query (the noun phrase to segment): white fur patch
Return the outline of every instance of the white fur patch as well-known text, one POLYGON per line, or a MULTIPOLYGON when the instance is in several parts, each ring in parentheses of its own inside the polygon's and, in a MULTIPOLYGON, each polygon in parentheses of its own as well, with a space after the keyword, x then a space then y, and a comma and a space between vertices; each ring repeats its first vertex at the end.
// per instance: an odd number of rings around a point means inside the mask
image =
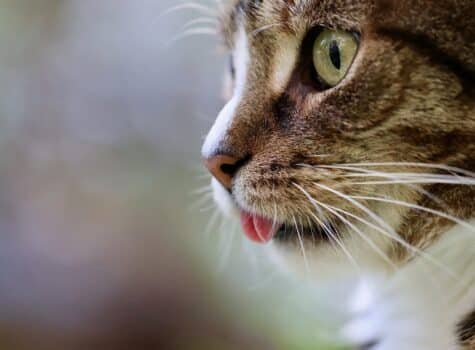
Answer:
POLYGON ((219 114, 205 141, 202 150, 202 156, 205 158, 212 156, 222 141, 226 136, 227 131, 232 123, 237 107, 238 107, 245 89, 247 79, 249 60, 249 53, 246 33, 244 27, 241 27, 237 34, 237 38, 234 53, 234 59, 236 74, 234 92, 233 96, 219 114))
MULTIPOLYGON (((331 298, 326 306, 333 314, 342 314, 341 335, 344 343, 350 348, 362 348, 374 350, 459 350, 457 330, 457 325, 475 308, 475 219, 467 225, 455 227, 448 231, 421 256, 404 266, 394 270, 389 266, 357 235, 353 233, 344 243, 359 265, 356 269, 347 262, 344 255, 336 252, 328 244, 315 248, 309 247, 306 255, 310 266, 310 273, 304 274, 319 289, 335 286, 334 292, 336 296, 343 285, 346 292, 345 297, 337 300, 331 298)), ((285 261, 304 273, 305 269, 301 255, 296 247, 286 247, 278 250, 285 261)), ((378 241, 376 233, 362 229, 382 250, 387 248, 385 240, 378 241)), ((315 314, 316 320, 321 316, 315 314)))
MULTIPOLYGON (((453 350, 458 349, 456 328, 458 323, 475 308, 475 230, 467 227, 458 226, 444 234, 445 235, 426 252, 443 267, 435 265, 421 256, 386 279, 373 283, 364 282, 364 307, 352 316, 343 333, 351 346, 359 346, 374 343, 373 350, 453 350)), ((354 294, 355 299, 360 299, 360 294, 354 294)))
POLYGON ((213 191, 213 198, 218 207, 223 214, 228 217, 238 216, 238 211, 232 199, 232 198, 228 192, 219 181, 213 178, 211 183, 213 191))

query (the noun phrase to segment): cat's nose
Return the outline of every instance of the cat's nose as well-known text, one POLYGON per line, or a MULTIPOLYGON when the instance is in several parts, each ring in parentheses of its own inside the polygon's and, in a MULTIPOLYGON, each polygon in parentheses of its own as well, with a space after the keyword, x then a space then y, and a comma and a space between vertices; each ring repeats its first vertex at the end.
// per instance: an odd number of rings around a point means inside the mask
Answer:
POLYGON ((204 158, 204 163, 210 172, 226 189, 231 190, 232 186, 232 182, 235 175, 240 168, 244 164, 243 160, 231 156, 225 155, 216 155, 209 158, 204 158))

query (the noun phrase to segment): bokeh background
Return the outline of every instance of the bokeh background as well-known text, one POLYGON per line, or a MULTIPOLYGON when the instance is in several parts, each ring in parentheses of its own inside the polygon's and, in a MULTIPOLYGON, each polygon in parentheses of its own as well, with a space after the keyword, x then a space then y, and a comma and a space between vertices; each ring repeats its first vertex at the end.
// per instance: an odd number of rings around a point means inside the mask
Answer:
POLYGON ((210 33, 214 25, 210 19, 215 2, 202 0, 200 6, 186 5, 175 11, 166 11, 182 2, 167 0, 0 0, 0 348, 5 349, 274 349, 315 349, 319 325, 305 321, 311 312, 307 307, 288 307, 301 298, 290 285, 252 246, 241 239, 236 225, 216 217, 205 187, 209 179, 201 168, 199 152, 202 141, 221 105, 221 78, 227 57, 219 49, 219 40, 210 33), (183 37, 179 34, 193 32, 193 28, 204 35, 183 37))

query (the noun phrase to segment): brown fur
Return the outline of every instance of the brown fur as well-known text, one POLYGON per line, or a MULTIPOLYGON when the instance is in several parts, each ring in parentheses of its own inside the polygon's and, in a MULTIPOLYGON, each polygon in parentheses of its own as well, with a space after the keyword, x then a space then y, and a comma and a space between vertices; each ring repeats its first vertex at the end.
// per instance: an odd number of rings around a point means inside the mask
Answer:
MULTIPOLYGON (((278 203, 278 217, 287 222, 295 215, 304 226, 311 221, 310 213, 316 209, 292 183, 302 186, 315 198, 333 206, 355 212, 355 207, 331 193, 318 188, 312 183, 321 183, 350 195, 368 195, 391 194, 393 198, 445 211, 464 220, 475 217, 475 189, 466 186, 428 185, 423 189, 445 202, 445 208, 405 185, 369 186, 355 187, 344 183, 341 170, 319 170, 300 166, 304 163, 313 166, 349 163, 382 162, 417 162, 443 164, 475 171, 475 6, 475 1, 465 0, 423 1, 396 0, 362 1, 338 0, 297 0, 233 1, 223 16, 223 32, 227 46, 232 46, 237 25, 245 16, 246 30, 249 34, 251 63, 245 93, 226 138, 218 151, 242 159, 250 159, 235 178, 234 193, 246 205, 245 209, 270 217, 274 216, 274 203, 278 203), (287 86, 280 92, 271 87, 271 76, 275 68, 274 54, 284 39, 304 40, 310 30, 317 26, 343 29, 361 33, 361 47, 348 77, 334 89, 321 91, 310 83, 305 47, 301 47, 299 61, 287 86), (262 31, 258 29, 275 23, 279 24, 262 31)), ((401 218, 398 233, 416 247, 427 248, 454 223, 436 216, 402 208, 394 208, 401 218)), ((408 167, 381 167, 380 170, 404 172, 438 172, 434 170, 408 167)), ((395 245, 393 259, 401 263, 411 257, 405 248, 395 245)), ((362 203, 377 212, 391 205, 371 202, 362 203)), ((469 349, 475 349, 474 339, 464 339, 469 349)))
POLYGON ((461 340, 467 350, 471 350, 475 349, 475 311, 474 311, 461 323, 459 328, 459 332, 461 336, 461 340))

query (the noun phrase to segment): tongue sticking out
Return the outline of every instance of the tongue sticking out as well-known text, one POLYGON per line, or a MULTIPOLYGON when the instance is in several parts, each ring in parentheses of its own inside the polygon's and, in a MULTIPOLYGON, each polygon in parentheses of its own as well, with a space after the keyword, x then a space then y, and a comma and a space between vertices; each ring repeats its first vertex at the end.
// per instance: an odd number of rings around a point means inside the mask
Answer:
POLYGON ((245 212, 241 212, 241 223, 244 231, 248 238, 255 242, 260 243, 267 243, 273 239, 279 228, 274 225, 273 221, 259 216, 250 214, 245 212))

